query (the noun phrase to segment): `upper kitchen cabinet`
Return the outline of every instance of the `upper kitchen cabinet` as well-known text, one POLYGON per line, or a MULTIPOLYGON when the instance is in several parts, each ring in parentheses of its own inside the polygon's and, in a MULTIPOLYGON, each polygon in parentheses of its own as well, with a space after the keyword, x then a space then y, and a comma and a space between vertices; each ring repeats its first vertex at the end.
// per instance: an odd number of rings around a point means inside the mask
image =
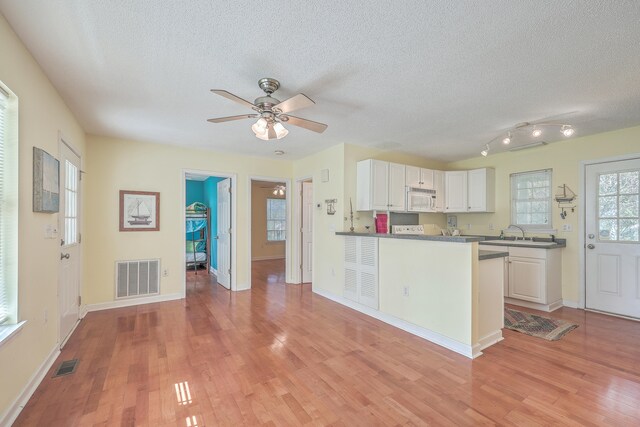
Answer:
POLYGON ((468 176, 467 171, 445 171, 445 212, 466 212, 468 206, 467 202, 468 180, 468 176))
POLYGON ((406 186, 412 188, 431 189, 435 189, 434 182, 434 174, 436 171, 430 169, 426 169, 413 166, 406 166, 406 186))
POLYGON ((436 212, 444 212, 445 204, 445 172, 437 170, 433 170, 434 180, 434 188, 436 192, 436 197, 435 208, 436 212))
POLYGON ((451 171, 445 172, 445 212, 495 212, 495 171, 491 168, 482 168, 468 171, 451 171))
POLYGON ((357 197, 356 209, 359 211, 369 211, 373 210, 401 212, 406 211, 405 182, 405 165, 377 160, 370 159, 357 162, 357 197))

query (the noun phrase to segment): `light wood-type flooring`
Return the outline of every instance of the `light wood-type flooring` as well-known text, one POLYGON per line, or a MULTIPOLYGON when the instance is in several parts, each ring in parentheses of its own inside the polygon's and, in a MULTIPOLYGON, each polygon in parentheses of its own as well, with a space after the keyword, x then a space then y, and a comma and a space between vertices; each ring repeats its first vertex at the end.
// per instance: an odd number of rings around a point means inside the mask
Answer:
POLYGON ((81 359, 75 374, 53 379, 50 371, 17 420, 16 426, 260 426, 336 425, 340 426, 411 425, 589 425, 640 426, 640 323, 564 307, 552 315, 578 323, 579 327, 559 341, 550 342, 505 330, 505 339, 473 361, 311 293, 310 286, 284 285, 283 261, 254 262, 252 290, 232 294, 212 282, 211 275, 188 273, 187 298, 183 300, 89 313, 70 339, 55 366, 65 359, 81 359))

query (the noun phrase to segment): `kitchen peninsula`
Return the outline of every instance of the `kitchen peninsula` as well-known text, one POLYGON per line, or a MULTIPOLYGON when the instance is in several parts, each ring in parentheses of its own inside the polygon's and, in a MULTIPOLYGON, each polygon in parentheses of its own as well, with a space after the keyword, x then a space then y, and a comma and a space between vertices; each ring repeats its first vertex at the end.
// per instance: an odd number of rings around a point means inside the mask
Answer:
POLYGON ((478 243, 483 237, 467 236, 427 236, 338 232, 344 239, 345 282, 342 296, 325 295, 343 304, 473 359, 482 354, 482 349, 502 340, 503 314, 503 258, 509 253, 498 251, 480 251, 478 243))

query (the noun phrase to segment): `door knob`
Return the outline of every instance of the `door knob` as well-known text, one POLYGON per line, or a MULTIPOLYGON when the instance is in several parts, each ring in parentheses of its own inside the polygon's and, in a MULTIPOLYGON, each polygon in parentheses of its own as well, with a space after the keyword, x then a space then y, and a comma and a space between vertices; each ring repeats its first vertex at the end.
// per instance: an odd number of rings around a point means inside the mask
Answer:
POLYGON ((61 253, 60 257, 61 261, 63 259, 68 259, 70 258, 70 254, 68 253, 65 254, 61 253))
POLYGON ((594 239, 595 237, 595 235, 593 234, 588 234, 588 238, 590 239, 594 239))
POLYGON ((595 245, 593 244, 588 244, 587 247, 589 249, 594 249, 595 247, 595 245))

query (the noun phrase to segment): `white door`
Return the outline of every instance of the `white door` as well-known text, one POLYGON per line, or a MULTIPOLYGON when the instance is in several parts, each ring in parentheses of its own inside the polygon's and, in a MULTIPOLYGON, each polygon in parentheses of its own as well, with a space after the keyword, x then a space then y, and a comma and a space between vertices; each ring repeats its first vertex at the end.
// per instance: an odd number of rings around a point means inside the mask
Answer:
POLYGON ((302 245, 302 283, 310 283, 312 280, 312 247, 313 241, 312 237, 313 225, 313 185, 310 181, 302 183, 302 220, 301 235, 302 245))
POLYGON ((640 318, 640 275, 639 202, 640 158, 629 160, 603 163, 586 166, 586 205, 585 244, 586 308, 633 317, 640 318))
POLYGON ((389 194, 388 198, 389 204, 389 210, 400 212, 406 211, 406 197, 405 174, 405 165, 389 163, 389 181, 388 188, 389 194))
POLYGON ((60 143, 60 196, 59 231, 61 239, 61 248, 58 292, 59 314, 59 341, 62 346, 74 328, 79 319, 80 290, 80 158, 66 144, 60 143))
POLYGON ((468 177, 467 193, 468 199, 468 205, 467 207, 470 212, 479 212, 487 210, 486 201, 486 195, 487 169, 478 169, 474 170, 467 171, 468 177))
POLYGON ((406 166, 406 178, 405 182, 407 187, 414 188, 422 188, 422 179, 421 168, 412 166, 406 166))
POLYGON ((217 277, 218 283, 230 290, 231 278, 231 180, 228 178, 217 183, 217 254, 217 277))
POLYGON ((436 191, 436 195, 435 208, 436 212, 444 212, 445 198, 445 193, 444 172, 435 170, 433 171, 434 177, 434 188, 436 191))
POLYGON ((388 197, 389 193, 389 163, 387 162, 376 160, 371 160, 371 170, 372 192, 371 197, 373 210, 378 210, 385 211, 389 209, 389 201, 388 197))

